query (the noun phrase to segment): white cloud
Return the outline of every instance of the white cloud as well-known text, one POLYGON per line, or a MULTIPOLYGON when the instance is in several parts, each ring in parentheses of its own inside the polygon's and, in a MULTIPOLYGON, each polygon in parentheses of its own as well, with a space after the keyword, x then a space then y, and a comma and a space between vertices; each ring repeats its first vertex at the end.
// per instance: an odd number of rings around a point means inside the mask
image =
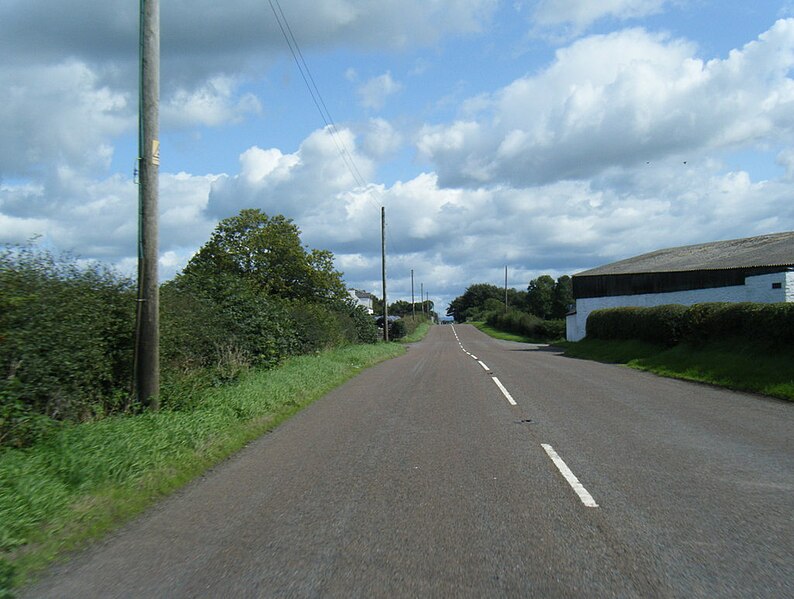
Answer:
POLYGON ((190 91, 183 89, 178 90, 161 105, 163 126, 193 126, 198 125, 215 126, 242 121, 246 115, 261 113, 261 104, 254 94, 247 93, 235 98, 238 82, 228 77, 214 77, 196 89, 190 91))
POLYGON ((376 159, 381 159, 398 150, 403 142, 403 137, 388 121, 378 118, 370 119, 362 144, 362 150, 369 156, 376 159))
POLYGON ((0 129, 3 133, 0 143, 0 176, 27 176, 42 165, 65 162, 82 169, 107 167, 113 151, 108 141, 119 134, 134 129, 135 123, 130 112, 128 97, 101 84, 98 74, 86 64, 72 60, 46 66, 36 67, 0 66, 0 78, 4 83, 0 92, 0 129))
POLYGON ((373 110, 380 110, 386 102, 387 98, 397 93, 403 89, 403 85, 393 79, 389 71, 379 76, 370 79, 358 87, 358 93, 363 107, 373 110))
POLYGON ((240 155, 241 170, 238 175, 219 178, 213 184, 207 211, 216 218, 224 218, 235 214, 244 208, 252 207, 264 209, 268 213, 294 213, 297 206, 305 210, 314 210, 330 197, 356 187, 359 177, 368 180, 372 175, 374 166, 370 159, 358 152, 355 138, 349 130, 343 129, 333 133, 327 128, 314 132, 305 139, 295 153, 285 154, 274 148, 265 150, 257 147, 251 148, 240 155))
POLYGON ((416 142, 422 156, 436 164, 442 184, 454 186, 504 183, 519 186, 568 178, 587 178, 614 166, 628 166, 675 155, 692 156, 706 150, 752 144, 762 140, 789 143, 794 140, 794 81, 788 76, 794 64, 794 20, 781 20, 754 42, 724 58, 704 62, 694 57, 695 48, 689 43, 635 29, 584 39, 558 51, 554 63, 539 74, 521 78, 486 98, 478 97, 473 105, 481 111, 451 125, 426 126, 416 142))
POLYGON ((534 11, 534 19, 540 25, 545 27, 567 25, 571 29, 570 33, 576 34, 585 30, 591 25, 602 18, 610 17, 622 20, 634 19, 660 13, 666 5, 671 4, 670 0, 539 0, 534 11))
POLYGON ((786 169, 786 178, 794 182, 794 149, 789 148, 779 153, 777 158, 777 162, 786 169))
MULTIPOLYGON (((0 186, 0 242, 18 242, 38 236, 54 246, 82 257, 123 265, 126 259, 136 254, 138 197, 138 188, 127 178, 117 175, 101 180, 94 180, 67 168, 60 168, 43 188, 26 184, 0 186)), ((181 248, 190 248, 190 252, 206 241, 214 225, 205 215, 210 186, 216 177, 212 175, 200 177, 180 173, 160 175, 160 247, 162 252, 177 251, 181 248)))

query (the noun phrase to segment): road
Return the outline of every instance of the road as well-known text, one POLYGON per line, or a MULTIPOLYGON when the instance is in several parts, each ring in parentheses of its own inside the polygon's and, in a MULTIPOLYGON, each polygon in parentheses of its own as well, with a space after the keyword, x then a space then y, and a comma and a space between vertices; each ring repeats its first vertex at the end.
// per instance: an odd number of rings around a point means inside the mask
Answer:
POLYGON ((52 571, 23 597, 519 597, 794 597, 794 450, 794 404, 662 378, 621 367, 570 359, 546 348, 492 340, 469 325, 436 327, 404 356, 367 370, 121 530, 52 571))

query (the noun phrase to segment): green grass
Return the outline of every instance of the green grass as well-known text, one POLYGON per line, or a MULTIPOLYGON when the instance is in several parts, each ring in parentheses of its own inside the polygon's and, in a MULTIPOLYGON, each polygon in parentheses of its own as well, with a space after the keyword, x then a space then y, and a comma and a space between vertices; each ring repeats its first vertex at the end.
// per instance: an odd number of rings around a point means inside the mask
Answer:
POLYGON ((431 326, 430 322, 424 321, 426 322, 421 322, 413 332, 399 340, 400 343, 412 343, 420 341, 425 337, 429 330, 431 326))
POLYGON ((479 330, 490 336, 490 337, 502 340, 527 343, 540 344, 548 343, 547 340, 536 339, 513 333, 506 332, 498 330, 483 322, 470 322, 468 324, 475 326, 479 330))
POLYGON ((625 364, 629 367, 669 377, 715 385, 732 389, 757 393, 788 400, 794 400, 794 349, 787 348, 774 351, 757 345, 738 341, 732 342, 712 343, 699 347, 683 344, 671 348, 635 341, 585 340, 575 343, 559 343, 565 350, 566 356, 590 359, 604 362, 625 364))
POLYGON ((25 449, 7 449, 0 452, 0 598, 10 585, 19 585, 52 560, 119 525, 152 504, 157 499, 172 492, 367 367, 404 353, 405 348, 397 343, 353 346, 318 355, 292 358, 275 370, 246 372, 237 384, 209 390, 198 408, 190 412, 167 411, 107 419, 64 428, 43 444, 25 449))

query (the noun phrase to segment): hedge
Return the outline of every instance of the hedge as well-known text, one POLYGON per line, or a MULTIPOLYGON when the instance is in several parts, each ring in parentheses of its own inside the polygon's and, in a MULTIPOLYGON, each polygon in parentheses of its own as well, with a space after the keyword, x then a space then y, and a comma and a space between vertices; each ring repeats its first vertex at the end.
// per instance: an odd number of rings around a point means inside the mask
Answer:
POLYGON ((740 338, 770 347, 779 347, 794 344, 794 303, 761 304, 757 303, 705 303, 691 306, 667 305, 646 308, 630 307, 596 310, 589 315, 587 321, 587 337, 601 339, 634 339, 671 346, 683 342, 699 345, 708 342, 740 338))
POLYGON ((544 320, 534 315, 514 309, 510 309, 506 312, 502 309, 487 313, 485 320, 487 324, 498 330, 537 339, 548 339, 553 340, 563 338, 565 334, 565 322, 561 320, 544 320))

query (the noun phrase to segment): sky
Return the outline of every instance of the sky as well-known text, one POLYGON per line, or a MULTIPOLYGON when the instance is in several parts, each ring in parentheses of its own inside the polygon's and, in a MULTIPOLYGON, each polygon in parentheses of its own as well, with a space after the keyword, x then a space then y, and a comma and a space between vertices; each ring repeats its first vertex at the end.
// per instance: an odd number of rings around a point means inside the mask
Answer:
MULTIPOLYGON (((250 207, 294 219, 308 247, 331 250, 348 286, 381 295, 380 206, 386 207, 389 300, 411 299, 411 269, 415 274, 416 298, 421 282, 441 312, 472 283, 503 285, 506 265, 509 285, 520 290, 541 273, 557 277, 661 248, 794 230, 794 0, 279 0, 281 9, 319 93, 316 106, 279 27, 269 0, 166 0, 161 4, 160 209, 160 274, 165 281, 178 273, 221 220, 250 207)), ((113 265, 127 275, 135 272, 138 192, 134 176, 137 152, 139 2, 115 0, 0 0, 0 243, 22 243, 34 238, 45 247, 113 265)))

